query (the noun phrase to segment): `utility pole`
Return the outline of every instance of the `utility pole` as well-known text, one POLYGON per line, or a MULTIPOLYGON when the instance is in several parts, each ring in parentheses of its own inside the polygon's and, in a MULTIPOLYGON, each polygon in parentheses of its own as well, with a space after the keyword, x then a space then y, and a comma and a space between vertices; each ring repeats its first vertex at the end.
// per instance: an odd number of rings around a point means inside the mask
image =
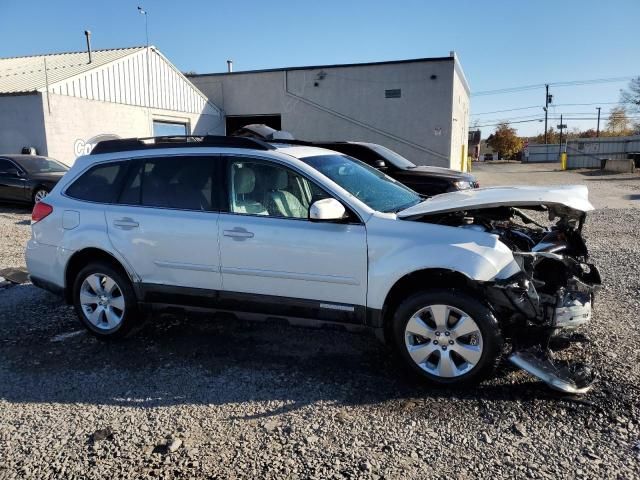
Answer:
POLYGON ((545 97, 545 109, 544 107, 545 115, 544 137, 544 141, 545 145, 548 144, 548 126, 547 128, 548 121, 548 116, 549 94, 549 86, 547 83, 545 86, 546 90, 545 97))
POLYGON ((597 122, 596 137, 599 137, 600 119, 600 115, 601 107, 596 107, 597 111, 598 111, 597 118, 597 122))
POLYGON ((556 126, 558 127, 560 136, 559 141, 559 154, 563 153, 562 152, 562 139, 563 129, 567 129, 567 125, 563 124, 563 116, 561 113, 560 120, 560 124, 556 126))

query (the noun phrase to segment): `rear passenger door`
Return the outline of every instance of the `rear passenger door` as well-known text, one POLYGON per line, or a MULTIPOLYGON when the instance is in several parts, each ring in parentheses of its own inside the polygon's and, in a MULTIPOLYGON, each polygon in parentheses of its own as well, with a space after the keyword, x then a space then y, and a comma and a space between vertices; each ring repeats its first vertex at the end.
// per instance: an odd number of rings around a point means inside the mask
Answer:
POLYGON ((24 177, 20 175, 20 169, 12 162, 7 159, 0 158, 0 200, 5 200, 14 201, 12 200, 22 201, 26 200, 25 193, 25 189, 26 181, 24 177))
POLYGON ((218 291, 221 287, 221 278, 219 258, 217 197, 219 181, 217 156, 168 156, 139 159, 133 162, 116 204, 106 209, 106 218, 109 237, 114 246, 133 268, 141 280, 146 300, 164 303, 192 304, 200 297, 207 296, 207 291, 218 291))

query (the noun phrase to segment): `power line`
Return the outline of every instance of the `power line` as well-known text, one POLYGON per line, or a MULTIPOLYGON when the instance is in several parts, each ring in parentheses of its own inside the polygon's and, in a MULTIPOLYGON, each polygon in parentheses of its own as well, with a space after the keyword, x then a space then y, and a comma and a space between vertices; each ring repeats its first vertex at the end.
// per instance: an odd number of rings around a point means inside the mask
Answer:
POLYGON ((532 109, 536 108, 540 108, 540 106, 538 105, 533 105, 535 106, 521 107, 509 109, 499 110, 487 112, 476 113, 472 113, 471 116, 490 114, 497 113, 508 112, 522 110, 532 109))
POLYGON ((476 121, 487 123, 485 122, 510 122, 516 120, 531 119, 540 118, 541 113, 537 113, 535 114, 525 115, 521 116, 509 117, 498 118, 486 119, 477 119, 476 121))
POLYGON ((546 84, 536 84, 498 89, 474 92, 470 96, 479 96, 494 95, 506 93, 512 93, 536 89, 545 87, 547 85, 557 87, 588 85, 604 83, 612 83, 626 81, 633 79, 635 76, 629 76, 625 77, 615 77, 595 79, 585 80, 578 80, 559 82, 554 82, 546 84))
MULTIPOLYGON (((495 123, 484 124, 478 125, 471 125, 470 128, 474 129, 501 125, 502 123, 516 124, 527 123, 540 122, 544 122, 544 117, 538 117, 533 119, 516 121, 499 121, 495 123)), ((592 117, 582 117, 570 118, 567 120, 574 121, 597 121, 597 116, 592 117)), ((636 116, 627 116, 627 119, 632 120, 640 120, 640 115, 636 116)), ((560 116, 550 116, 549 119, 555 121, 560 120, 560 116)))
MULTIPOLYGON (((532 106, 521 107, 499 110, 491 111, 487 112, 471 113, 470 116, 476 116, 490 114, 507 112, 523 110, 543 108, 539 105, 534 105, 532 106)), ((574 103, 556 104, 552 104, 552 107, 567 106, 581 106, 604 105, 616 105, 621 104, 623 105, 628 102, 593 102, 589 103, 574 103)))
POLYGON ((553 105, 557 106, 583 106, 602 105, 612 105, 625 104, 629 102, 592 102, 590 103, 576 103, 556 104, 553 105))
MULTIPOLYGON (((539 113, 524 115, 512 116, 489 119, 476 119, 475 121, 484 123, 491 122, 510 122, 514 120, 520 120, 524 119, 539 118, 539 113)), ((595 113, 590 111, 588 112, 563 112, 549 111, 549 118, 557 118, 561 113, 568 119, 574 119, 575 116, 588 116, 595 115, 595 113)), ((602 111, 602 115, 608 115, 613 113, 613 108, 612 110, 602 111)), ((625 115, 629 118, 634 118, 636 117, 632 114, 625 115)))
MULTIPOLYGON (((539 119, 523 120, 521 121, 507 122, 505 123, 514 124, 526 123, 537 122, 543 122, 544 118, 537 118, 539 119)), ((497 123, 490 124, 476 125, 472 125, 471 128, 480 128, 493 126, 497 126, 502 124, 506 122, 499 122, 497 123)))

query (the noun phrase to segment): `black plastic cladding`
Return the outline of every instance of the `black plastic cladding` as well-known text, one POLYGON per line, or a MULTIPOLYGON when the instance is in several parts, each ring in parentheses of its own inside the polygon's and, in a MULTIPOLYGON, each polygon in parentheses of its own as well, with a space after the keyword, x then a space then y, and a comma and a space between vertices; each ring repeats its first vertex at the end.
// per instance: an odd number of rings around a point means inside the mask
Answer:
POLYGON ((125 151, 167 148, 187 148, 212 147, 237 148, 259 150, 275 150, 275 147, 261 140, 253 138, 237 137, 215 136, 208 135, 206 136, 169 136, 107 140, 99 142, 93 149, 90 154, 92 155, 125 151))

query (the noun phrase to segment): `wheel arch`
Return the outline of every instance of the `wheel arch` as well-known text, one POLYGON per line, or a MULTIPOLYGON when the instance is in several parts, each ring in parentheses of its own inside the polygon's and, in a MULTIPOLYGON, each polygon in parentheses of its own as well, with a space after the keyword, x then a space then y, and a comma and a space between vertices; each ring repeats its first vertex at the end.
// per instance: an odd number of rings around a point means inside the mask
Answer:
POLYGON ((102 261, 107 263, 124 274, 131 281, 135 291, 135 287, 136 283, 133 275, 128 270, 122 262, 111 253, 96 247, 88 247, 77 251, 70 257, 67 263, 65 271, 65 301, 69 304, 73 304, 73 284, 77 275, 84 266, 93 261, 102 261))
POLYGON ((382 308, 381 317, 383 332, 386 341, 390 339, 393 315, 397 306, 401 303, 402 300, 415 293, 431 289, 455 289, 463 291, 467 293, 474 293, 480 290, 475 281, 465 274, 458 271, 441 268, 427 268, 414 271, 405 275, 398 280, 396 282, 387 293, 382 308))

